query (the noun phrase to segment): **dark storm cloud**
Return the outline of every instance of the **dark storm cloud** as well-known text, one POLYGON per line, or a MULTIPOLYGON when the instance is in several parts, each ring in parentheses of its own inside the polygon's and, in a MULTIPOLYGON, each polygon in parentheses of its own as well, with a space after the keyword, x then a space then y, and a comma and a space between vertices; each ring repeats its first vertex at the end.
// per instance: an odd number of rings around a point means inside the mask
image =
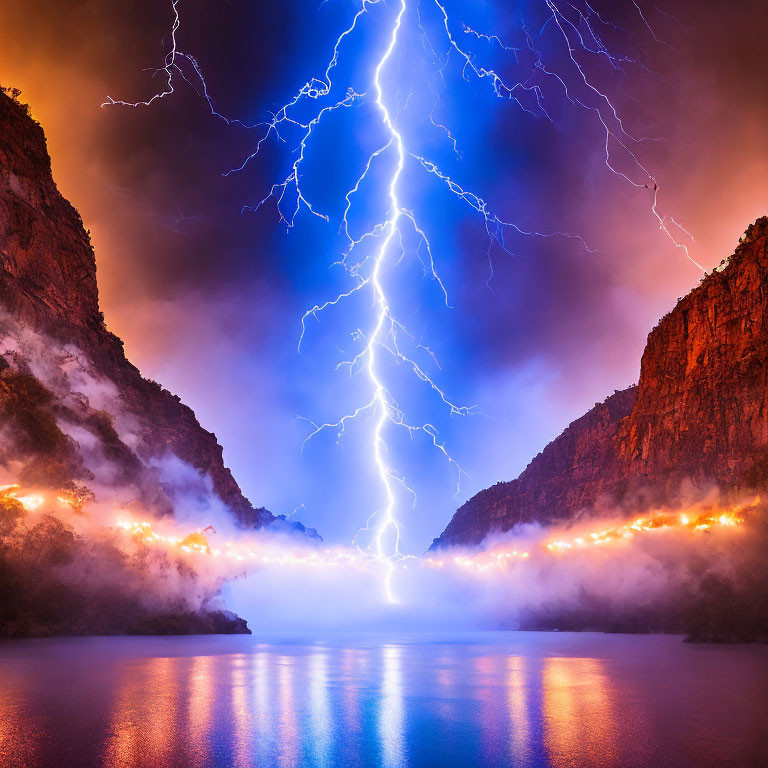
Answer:
MULTIPOLYGON (((146 0, 130 3, 31 1, 23 5, 6 2, 2 81, 19 81, 40 117, 56 111, 70 126, 65 151, 73 168, 87 166, 92 188, 80 189, 77 178, 65 178, 88 222, 94 219, 118 235, 103 250, 106 299, 113 283, 138 296, 164 297, 188 290, 210 288, 261 275, 280 280, 280 262, 274 259, 275 218, 271 209, 258 216, 240 216, 241 205, 255 202, 276 171, 269 157, 240 176, 221 177, 222 171, 237 164, 253 149, 254 133, 213 119, 195 92, 182 84, 174 98, 156 103, 152 110, 98 109, 106 94, 131 99, 147 98, 162 81, 145 70, 159 65, 169 42, 170 3, 146 0)), ((719 3, 674 2, 645 10, 660 45, 647 33, 632 4, 605 4, 604 14, 628 29, 615 40, 659 74, 653 79, 631 67, 619 79, 619 99, 645 134, 671 136, 670 144, 650 152, 661 160, 665 194, 675 195, 680 173, 697 179, 700 188, 682 193, 705 197, 709 205, 690 226, 697 232, 712 230, 710 207, 721 195, 718 185, 746 148, 743 135, 766 123, 766 96, 761 82, 761 35, 768 13, 763 3, 742 0, 725 8, 719 3)), ((327 43, 312 28, 313 13, 304 3, 255 4, 243 1, 219 4, 214 11, 200 0, 183 2, 179 45, 200 59, 220 111, 256 122, 302 79, 306 62, 327 43)), ((603 251, 612 244, 613 217, 582 210, 586 184, 591 184, 576 156, 601 137, 585 123, 561 113, 559 127, 540 121, 521 122, 511 109, 492 134, 486 157, 489 179, 535 226, 589 233, 603 251)), ((547 319, 562 329, 564 313, 583 315, 610 282, 624 278, 606 259, 586 259, 582 270, 571 246, 515 243, 526 263, 508 267, 509 284, 500 279, 506 267, 498 267, 494 291, 525 294, 523 303, 509 301, 532 326, 522 338, 505 338, 524 355, 532 343, 548 344, 547 319)), ((467 250, 482 254, 483 240, 470 234, 467 250)), ((682 283, 692 277, 683 264, 674 267, 682 283)), ((660 239, 650 247, 668 250, 660 239)), ((477 302, 487 299, 480 289, 477 302)))
MULTIPOLYGON (((160 66, 169 43, 170 3, 148 0, 126 3, 34 1, 23 5, 6 3, 2 60, 2 82, 24 85, 24 96, 47 128, 55 165, 79 168, 60 179, 88 222, 104 223, 116 236, 103 249, 104 272, 108 271, 106 294, 112 281, 137 296, 163 296, 203 286, 208 289, 274 268, 267 245, 274 232, 274 216, 241 217, 240 210, 266 182, 255 165, 246 174, 225 179, 221 173, 240 162, 253 148, 255 133, 212 119, 204 102, 184 83, 173 97, 156 102, 151 110, 100 109, 107 95, 130 100, 146 99, 163 86, 163 75, 149 71, 160 66), (66 131, 66 142, 57 138, 66 131), (89 174, 90 188, 83 183, 89 174)), ((288 85, 279 73, 286 70, 287 49, 279 45, 275 30, 288 28, 291 13, 282 3, 265 12, 246 2, 218 4, 214 12, 203 2, 184 2, 180 49, 192 51, 207 71, 218 108, 254 121, 264 118, 270 103, 263 100, 272 88, 288 85)))
MULTIPOLYGON (((511 117, 498 123, 490 153, 495 166, 508 169, 507 177, 496 184, 497 194, 506 192, 519 221, 532 222, 542 231, 561 229, 581 234, 598 253, 588 253, 566 240, 513 242, 513 255, 493 250, 494 277, 485 291, 482 277, 487 271, 482 250, 468 237, 463 244, 467 254, 475 253, 468 268, 476 274, 464 283, 470 320, 465 326, 486 366, 507 368, 534 358, 549 358, 559 371, 584 362, 599 363, 607 382, 622 386, 630 382, 631 360, 638 361, 645 330, 697 281, 700 272, 657 231, 650 213, 651 191, 630 189, 605 168, 599 147, 603 144, 598 125, 566 107, 555 107, 555 125, 522 125, 511 117), (526 148, 523 163, 507 145, 526 148), (608 370, 623 371, 612 380, 608 370)), ((689 243, 692 257, 709 269, 730 254, 742 229, 768 207, 768 133, 768 93, 761 85, 761 32, 768 20, 766 4, 748 1, 729 4, 676 2, 644 8, 654 34, 645 29, 632 4, 598 4, 600 10, 627 30, 616 34, 618 47, 652 71, 629 65, 612 79, 600 78, 634 135, 664 140, 628 144, 654 173, 661 187, 660 211, 673 215, 695 235, 697 243, 689 243)))

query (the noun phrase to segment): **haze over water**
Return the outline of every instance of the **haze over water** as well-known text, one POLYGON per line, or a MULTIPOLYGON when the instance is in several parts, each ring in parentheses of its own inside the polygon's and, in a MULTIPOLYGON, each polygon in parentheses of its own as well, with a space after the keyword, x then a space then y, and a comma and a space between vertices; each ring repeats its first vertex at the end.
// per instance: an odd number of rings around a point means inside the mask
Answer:
POLYGON ((0 764, 4 766, 119 767, 294 766, 558 766, 654 766, 765 766, 768 759, 768 648, 686 645, 678 637, 498 632, 447 638, 424 636, 379 637, 356 635, 316 643, 238 636, 171 638, 98 638, 25 641, 0 646, 0 764))

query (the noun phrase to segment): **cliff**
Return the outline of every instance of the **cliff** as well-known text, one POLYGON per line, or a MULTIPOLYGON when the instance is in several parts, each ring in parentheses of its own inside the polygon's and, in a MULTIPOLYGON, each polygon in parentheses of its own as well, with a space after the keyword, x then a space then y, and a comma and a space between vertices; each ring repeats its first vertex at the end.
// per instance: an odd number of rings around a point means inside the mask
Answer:
POLYGON ((714 492, 723 502, 745 492, 765 491, 768 481, 768 217, 750 226, 733 255, 702 280, 649 334, 642 360, 639 384, 611 396, 568 427, 534 459, 516 480, 499 483, 468 500, 456 513, 434 546, 477 544, 490 533, 507 531, 518 523, 536 521, 547 524, 589 514, 641 511, 652 505, 673 506, 714 492))
POLYGON ((226 467, 215 435, 201 427, 192 410, 155 382, 146 380, 125 357, 122 342, 107 329, 99 305, 94 253, 80 216, 55 188, 43 129, 29 117, 27 108, 0 90, 0 637, 88 634, 249 633, 246 622, 223 609, 219 596, 224 577, 184 560, 183 553, 148 547, 144 540, 121 538, 114 524, 121 511, 147 518, 187 513, 212 522, 229 513, 242 528, 261 528, 319 539, 315 531, 251 505, 226 467))
POLYGON ((172 514, 178 499, 168 478, 168 461, 182 462, 198 486, 218 498, 244 528, 270 526, 305 533, 305 527, 276 518, 264 508, 254 508, 244 496, 224 461, 215 435, 201 427, 192 410, 160 385, 147 379, 126 359, 121 341, 107 329, 99 305, 94 253, 80 216, 55 188, 43 129, 28 116, 26 108, 0 91, 0 429, 6 437, 0 446, 0 465, 25 485, 54 489, 81 483, 120 486, 124 500, 134 500, 160 514, 172 514))

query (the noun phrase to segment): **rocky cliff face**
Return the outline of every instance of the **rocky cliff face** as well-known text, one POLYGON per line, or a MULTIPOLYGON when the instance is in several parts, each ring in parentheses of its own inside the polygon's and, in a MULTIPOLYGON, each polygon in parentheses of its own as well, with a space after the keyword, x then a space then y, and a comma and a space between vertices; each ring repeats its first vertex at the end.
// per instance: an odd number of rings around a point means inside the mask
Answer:
POLYGON ((244 527, 276 526, 305 532, 301 524, 290 524, 250 505, 222 460, 222 449, 214 435, 201 427, 192 410, 158 384, 145 379, 125 357, 121 341, 107 330, 99 306, 94 253, 78 212, 59 193, 53 180, 43 129, 30 119, 24 107, 0 92, 0 434, 0 468, 13 479, 41 488, 57 489, 77 484, 107 483, 120 489, 125 502, 135 500, 156 512, 171 514, 178 499, 168 475, 187 469, 195 484, 219 499, 244 527))
POLYGON ((690 479, 698 487, 713 482, 725 493, 744 488, 763 488, 768 467, 768 263, 768 218, 762 218, 748 229, 735 253, 680 302, 651 332, 643 355, 637 401, 629 417, 620 423, 615 442, 621 471, 635 487, 647 481, 664 499, 674 495, 681 480, 690 479))
POLYGON ((459 509, 440 538, 434 541, 440 544, 478 544, 490 531, 505 531, 517 524, 536 520, 549 522, 573 516, 578 510, 589 509, 610 491, 616 458, 613 442, 620 421, 630 414, 637 398, 637 386, 616 393, 574 422, 536 457, 515 481, 499 483, 475 495, 459 509))
POLYGON ((648 335, 638 386, 615 394, 573 423, 536 457, 517 480, 500 483, 477 494, 459 509, 434 546, 479 543, 488 533, 508 530, 518 523, 536 521, 547 523, 574 518, 583 513, 638 511, 652 505, 677 505, 687 499, 715 492, 724 501, 741 493, 765 490, 768 482, 768 217, 751 225, 733 255, 699 283, 648 335))

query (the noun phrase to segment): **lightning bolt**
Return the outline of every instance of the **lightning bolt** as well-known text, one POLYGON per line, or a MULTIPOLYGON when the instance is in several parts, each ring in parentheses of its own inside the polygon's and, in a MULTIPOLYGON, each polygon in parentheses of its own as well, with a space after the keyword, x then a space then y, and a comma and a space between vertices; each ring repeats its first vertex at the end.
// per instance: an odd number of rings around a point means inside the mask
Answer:
MULTIPOLYGON (((388 387, 382 363, 384 354, 410 371, 415 380, 428 388, 450 415, 469 415, 474 407, 455 404, 428 369, 437 362, 433 352, 394 315, 386 276, 406 255, 408 240, 414 238, 418 245, 412 249, 428 277, 436 283, 446 306, 450 306, 447 289, 437 270, 432 245, 415 211, 405 205, 400 187, 406 167, 415 166, 480 217, 488 237, 489 280, 493 273, 492 247, 511 253, 507 234, 541 238, 565 238, 577 241, 588 253, 593 251, 579 234, 557 231, 541 232, 498 216, 486 200, 424 153, 409 149, 408 138, 400 123, 413 93, 413 84, 405 105, 391 86, 394 57, 405 47, 404 32, 409 23, 430 62, 435 76, 429 87, 435 96, 428 121, 446 137, 457 159, 461 158, 457 139, 448 126, 435 116, 452 65, 467 83, 488 88, 494 97, 512 102, 526 117, 553 121, 546 105, 557 91, 568 105, 593 117, 602 135, 605 167, 634 188, 650 190, 652 216, 671 243, 701 269, 680 237, 694 240, 681 224, 659 212, 659 184, 638 155, 637 146, 660 139, 633 136, 611 97, 593 82, 584 59, 597 56, 615 70, 644 63, 612 52, 603 40, 600 28, 619 29, 585 1, 538 0, 538 10, 545 17, 535 30, 520 15, 520 44, 509 45, 499 36, 454 21, 446 0, 360 0, 357 10, 335 40, 323 71, 312 77, 265 122, 247 126, 261 132, 252 152, 224 174, 243 172, 271 138, 290 147, 293 156, 286 173, 255 205, 244 206, 243 211, 256 211, 273 202, 281 222, 290 230, 302 210, 327 222, 331 217, 315 205, 302 185, 302 172, 319 126, 333 114, 372 104, 385 138, 364 160, 357 180, 344 196, 345 205, 339 226, 344 245, 336 263, 348 272, 352 287, 309 309, 301 319, 300 350, 309 321, 365 290, 371 296, 373 309, 367 332, 359 328, 352 336, 359 349, 352 358, 336 366, 366 376, 368 399, 333 422, 313 423, 305 442, 325 431, 335 432, 339 441, 349 425, 365 414, 371 418, 370 453, 381 487, 383 506, 372 513, 362 531, 372 533, 371 548, 386 567, 384 592, 388 602, 397 602, 392 578, 400 553, 401 528, 397 513, 399 487, 416 500, 415 491, 390 459, 387 439, 390 429, 404 429, 410 436, 423 435, 456 471, 458 494, 463 472, 432 423, 412 422, 388 387), (384 29, 382 49, 367 87, 338 86, 335 79, 344 48, 369 18, 384 29), (357 234, 353 218, 356 200, 377 166, 391 163, 386 188, 386 208, 374 225, 357 234), (481 60, 473 44, 510 55, 523 72, 512 80, 481 60), (560 60, 551 61, 540 42, 546 38, 550 46, 559 41, 560 60), (630 167, 622 167, 616 159, 617 152, 630 167), (316 104, 306 116, 306 105, 316 104)), ((104 106, 146 107, 174 93, 174 81, 179 76, 203 98, 213 116, 228 123, 246 124, 217 112, 197 59, 178 49, 179 0, 171 0, 172 19, 169 48, 162 67, 153 73, 162 77, 164 86, 148 99, 132 102, 108 98, 104 106)), ((637 0, 629 0, 654 40, 661 43, 637 0)))

